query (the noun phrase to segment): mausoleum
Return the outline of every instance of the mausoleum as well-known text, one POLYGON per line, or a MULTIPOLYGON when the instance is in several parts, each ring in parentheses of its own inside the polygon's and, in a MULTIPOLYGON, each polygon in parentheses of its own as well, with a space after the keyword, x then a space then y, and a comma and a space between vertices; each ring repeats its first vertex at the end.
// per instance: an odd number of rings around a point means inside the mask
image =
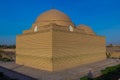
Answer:
POLYGON ((22 31, 24 32, 20 35, 17 35, 16 46, 16 63, 22 65, 34 68, 39 69, 50 71, 58 71, 68 69, 79 66, 85 64, 87 64, 103 60, 106 58, 106 44, 105 37, 103 36, 99 36, 89 27, 85 25, 82 25, 76 26, 67 15, 55 9, 51 9, 51 10, 45 12, 40 15, 33 24, 31 28, 28 30, 22 31))

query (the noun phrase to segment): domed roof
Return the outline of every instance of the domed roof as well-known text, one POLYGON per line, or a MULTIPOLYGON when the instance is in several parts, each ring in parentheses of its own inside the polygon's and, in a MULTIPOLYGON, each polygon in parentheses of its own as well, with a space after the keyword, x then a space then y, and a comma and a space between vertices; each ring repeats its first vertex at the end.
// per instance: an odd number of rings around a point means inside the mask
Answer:
POLYGON ((65 26, 72 25, 73 27, 73 24, 69 17, 65 14, 55 9, 52 9, 43 13, 37 18, 36 23, 41 23, 39 24, 44 25, 50 23, 55 23, 59 25, 64 25, 65 26))
POLYGON ((90 34, 96 35, 95 34, 91 28, 85 25, 80 25, 76 28, 81 29, 85 31, 85 33, 90 34))

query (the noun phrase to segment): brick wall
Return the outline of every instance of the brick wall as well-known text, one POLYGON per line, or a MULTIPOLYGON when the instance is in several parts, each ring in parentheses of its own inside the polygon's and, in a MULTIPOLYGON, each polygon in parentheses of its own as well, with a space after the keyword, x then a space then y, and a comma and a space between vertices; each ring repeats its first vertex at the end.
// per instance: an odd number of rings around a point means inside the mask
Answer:
POLYGON ((17 36, 16 51, 16 63, 27 66, 35 68, 40 69, 51 71, 54 71, 66 69, 74 67, 81 65, 90 63, 102 60, 106 58, 106 53, 105 55, 106 50, 105 45, 105 38, 101 36, 97 36, 84 34, 80 33, 65 31, 61 31, 52 29, 54 30, 52 30, 47 31, 34 33, 26 34, 21 35, 17 36))
POLYGON ((46 32, 41 32, 43 33, 37 32, 39 33, 25 34, 17 36, 16 51, 16 63, 23 65, 28 66, 35 68, 49 70, 51 71, 52 69, 52 45, 51 46, 52 42, 52 37, 51 37, 52 35, 50 31, 48 33, 48 31, 46 32))
POLYGON ((54 31, 53 32, 53 48, 52 52, 53 56, 53 67, 54 71, 59 70, 65 69, 78 66, 84 64, 86 64, 102 60, 106 58, 105 51, 106 53, 105 42, 105 37, 100 36, 96 36, 84 34, 71 32, 54 31))

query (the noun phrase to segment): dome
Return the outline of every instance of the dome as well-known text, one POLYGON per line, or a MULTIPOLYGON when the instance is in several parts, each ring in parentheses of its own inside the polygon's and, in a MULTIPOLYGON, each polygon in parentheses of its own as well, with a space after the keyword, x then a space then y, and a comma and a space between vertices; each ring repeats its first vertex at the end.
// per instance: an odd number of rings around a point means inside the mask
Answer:
POLYGON ((67 15, 55 9, 53 9, 48 11, 47 11, 41 14, 37 19, 35 23, 40 24, 42 26, 52 23, 59 24, 57 25, 70 26, 70 25, 73 26, 74 25, 70 19, 67 15))
POLYGON ((85 25, 80 25, 76 28, 81 29, 85 32, 85 33, 90 34, 96 35, 95 34, 91 28, 85 25))

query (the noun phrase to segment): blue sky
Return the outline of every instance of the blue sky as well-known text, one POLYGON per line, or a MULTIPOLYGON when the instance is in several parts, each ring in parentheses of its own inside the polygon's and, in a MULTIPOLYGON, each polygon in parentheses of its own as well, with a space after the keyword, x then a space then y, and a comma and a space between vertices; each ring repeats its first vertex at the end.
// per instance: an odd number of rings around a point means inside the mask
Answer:
POLYGON ((29 29, 39 15, 43 12, 47 10, 49 10, 53 7, 67 14, 72 20, 76 25, 83 24, 85 24, 89 26, 99 35, 106 36, 107 44, 112 43, 116 44, 120 44, 120 0, 0 0, 0 44, 15 44, 16 42, 16 36, 17 34, 21 34, 23 30, 29 29))

